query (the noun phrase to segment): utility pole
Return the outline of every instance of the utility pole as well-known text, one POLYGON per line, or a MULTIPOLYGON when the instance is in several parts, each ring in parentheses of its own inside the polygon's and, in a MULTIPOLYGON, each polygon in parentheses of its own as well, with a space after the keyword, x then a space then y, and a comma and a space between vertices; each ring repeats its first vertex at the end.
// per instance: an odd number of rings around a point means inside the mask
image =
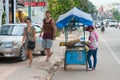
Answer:
POLYGON ((12 4, 11 2, 12 6, 12 23, 16 23, 16 0, 12 0, 12 4))

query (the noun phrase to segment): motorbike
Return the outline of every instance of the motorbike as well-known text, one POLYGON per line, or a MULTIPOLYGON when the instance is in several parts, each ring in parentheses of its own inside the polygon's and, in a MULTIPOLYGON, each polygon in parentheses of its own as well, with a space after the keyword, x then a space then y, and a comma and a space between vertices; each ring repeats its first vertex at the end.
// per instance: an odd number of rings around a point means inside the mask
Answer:
POLYGON ((105 30, 105 28, 103 26, 101 29, 102 34, 105 30))

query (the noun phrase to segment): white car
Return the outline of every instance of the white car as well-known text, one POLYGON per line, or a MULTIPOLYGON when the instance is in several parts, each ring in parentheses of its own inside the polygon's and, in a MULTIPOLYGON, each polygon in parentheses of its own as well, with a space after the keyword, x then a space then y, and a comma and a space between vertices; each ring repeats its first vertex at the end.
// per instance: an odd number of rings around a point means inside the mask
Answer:
POLYGON ((94 21, 93 26, 96 28, 100 28, 101 26, 101 22, 99 21, 94 21))
POLYGON ((116 20, 112 20, 108 22, 109 26, 112 27, 117 27, 118 26, 118 22, 116 20))
MULTIPOLYGON (((27 25, 25 24, 4 24, 6 25, 2 25, 0 31, 0 57, 16 57, 21 61, 26 60, 26 54, 24 48, 23 49, 22 44, 23 30, 27 25)), ((41 32, 41 27, 39 25, 35 24, 32 26, 35 28, 36 32, 36 46, 33 52, 33 53, 37 52, 41 52, 42 54, 45 53, 45 52, 41 45, 42 41, 42 38, 39 38, 40 30, 41 32)))

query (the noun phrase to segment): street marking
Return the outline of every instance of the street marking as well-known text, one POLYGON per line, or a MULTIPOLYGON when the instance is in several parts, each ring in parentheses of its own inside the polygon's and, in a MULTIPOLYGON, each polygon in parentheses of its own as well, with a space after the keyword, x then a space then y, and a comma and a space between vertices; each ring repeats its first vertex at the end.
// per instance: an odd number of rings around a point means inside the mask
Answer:
MULTIPOLYGON (((112 50, 105 41, 105 39, 101 37, 103 41, 113 56, 120 66, 120 61, 113 51, 112 50)), ((101 36, 101 35, 100 34, 100 36, 101 36)))

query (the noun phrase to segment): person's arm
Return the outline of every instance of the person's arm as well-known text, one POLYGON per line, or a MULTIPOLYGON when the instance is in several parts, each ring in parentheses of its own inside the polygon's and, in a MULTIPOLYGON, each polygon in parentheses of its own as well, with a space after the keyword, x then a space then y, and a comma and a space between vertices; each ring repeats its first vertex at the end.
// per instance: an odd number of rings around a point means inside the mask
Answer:
POLYGON ((36 32, 34 28, 34 40, 36 44, 36 32))
POLYGON ((24 46, 26 33, 25 29, 24 27, 23 33, 22 44, 22 46, 24 46))
POLYGON ((98 35, 95 31, 94 36, 95 34, 95 38, 97 41, 98 43, 98 35))
POLYGON ((42 29, 41 29, 39 37, 42 37, 43 28, 42 26, 42 29))
POLYGON ((53 34, 54 40, 56 37, 56 27, 55 22, 56 21, 52 20, 53 30, 53 34))
POLYGON ((89 39, 90 43, 92 43, 94 41, 93 34, 94 33, 90 32, 89 39))

